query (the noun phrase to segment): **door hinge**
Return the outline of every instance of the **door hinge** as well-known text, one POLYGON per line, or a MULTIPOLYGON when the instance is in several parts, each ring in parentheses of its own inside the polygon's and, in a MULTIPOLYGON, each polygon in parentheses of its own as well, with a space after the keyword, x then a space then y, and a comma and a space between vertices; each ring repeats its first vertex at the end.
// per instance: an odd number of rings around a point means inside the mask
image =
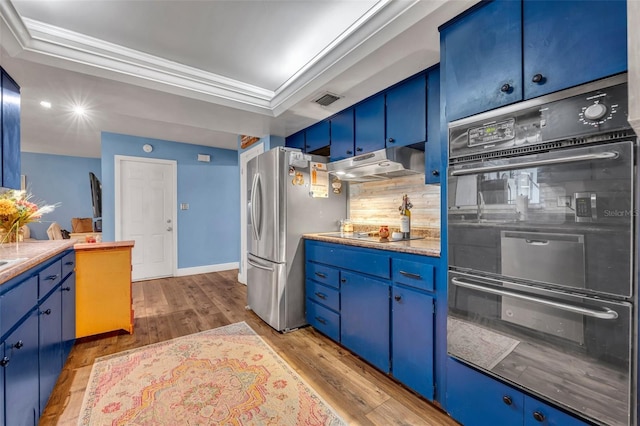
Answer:
POLYGON ((432 314, 434 314, 435 316, 436 310, 436 303, 435 299, 433 300, 432 301, 432 314))

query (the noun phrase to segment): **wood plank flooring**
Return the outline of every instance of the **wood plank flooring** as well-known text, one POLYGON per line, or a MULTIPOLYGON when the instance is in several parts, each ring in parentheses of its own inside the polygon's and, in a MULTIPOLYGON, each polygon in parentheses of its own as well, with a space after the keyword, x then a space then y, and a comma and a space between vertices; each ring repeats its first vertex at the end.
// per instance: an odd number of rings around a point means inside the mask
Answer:
POLYGON ((241 321, 245 321, 351 425, 413 425, 452 426, 458 424, 438 408, 415 394, 310 327, 283 334, 276 332, 252 312, 246 309, 246 287, 237 281, 237 270, 133 283, 133 301, 135 313, 134 334, 118 332, 78 339, 60 376, 40 421, 40 425, 76 425, 89 375, 95 358, 241 321))

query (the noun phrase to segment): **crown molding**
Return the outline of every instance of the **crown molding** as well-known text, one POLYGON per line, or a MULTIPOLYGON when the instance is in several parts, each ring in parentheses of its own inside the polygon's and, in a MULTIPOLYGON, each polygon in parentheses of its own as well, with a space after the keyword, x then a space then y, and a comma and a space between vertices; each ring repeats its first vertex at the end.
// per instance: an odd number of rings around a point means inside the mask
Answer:
MULTIPOLYGON (((364 57, 372 48, 357 50, 365 43, 371 45, 374 38, 394 20, 397 27, 407 20, 407 11, 420 2, 419 0, 381 0, 363 16, 291 77, 276 92, 165 59, 27 18, 21 18, 9 0, 0 0, 0 13, 15 41, 7 51, 10 55, 32 61, 158 90, 271 116, 278 116, 296 103, 315 93, 318 87, 311 87, 314 80, 318 85, 318 76, 324 76, 324 80, 331 76, 335 76, 364 57), (396 20, 399 16, 404 16, 404 20, 396 20)), ((377 47, 389 39, 376 40, 377 47)))

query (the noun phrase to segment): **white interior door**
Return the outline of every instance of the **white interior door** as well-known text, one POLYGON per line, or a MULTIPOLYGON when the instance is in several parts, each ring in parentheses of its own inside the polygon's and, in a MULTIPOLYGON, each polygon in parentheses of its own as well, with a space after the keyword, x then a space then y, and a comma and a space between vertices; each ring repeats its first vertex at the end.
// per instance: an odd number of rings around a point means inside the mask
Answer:
POLYGON ((264 152, 264 145, 261 143, 253 148, 245 151, 240 154, 240 176, 241 204, 240 208, 241 216, 241 245, 240 268, 238 276, 238 281, 246 285, 247 281, 247 209, 247 183, 246 168, 247 164, 251 159, 264 152))
POLYGON ((176 208, 176 161, 117 156, 115 172, 116 180, 115 232, 116 240, 134 240, 135 244, 132 253, 132 280, 140 280, 170 276, 174 275, 176 236, 175 216, 176 208))

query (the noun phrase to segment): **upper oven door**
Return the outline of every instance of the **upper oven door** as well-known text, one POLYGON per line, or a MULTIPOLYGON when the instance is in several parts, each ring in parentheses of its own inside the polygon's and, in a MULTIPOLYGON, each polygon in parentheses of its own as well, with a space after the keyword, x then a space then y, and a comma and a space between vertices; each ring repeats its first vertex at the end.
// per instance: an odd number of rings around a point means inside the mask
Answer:
POLYGON ((575 288, 582 292, 630 297, 632 293, 632 266, 634 199, 634 143, 629 140, 601 145, 564 149, 512 158, 502 158, 450 166, 448 180, 449 264, 454 268, 508 276, 549 285, 575 288), (565 274, 567 267, 572 269, 570 276, 565 274), (579 277, 579 279, 563 279, 567 276, 579 277), (547 271, 558 271, 562 273, 552 274, 547 271))

